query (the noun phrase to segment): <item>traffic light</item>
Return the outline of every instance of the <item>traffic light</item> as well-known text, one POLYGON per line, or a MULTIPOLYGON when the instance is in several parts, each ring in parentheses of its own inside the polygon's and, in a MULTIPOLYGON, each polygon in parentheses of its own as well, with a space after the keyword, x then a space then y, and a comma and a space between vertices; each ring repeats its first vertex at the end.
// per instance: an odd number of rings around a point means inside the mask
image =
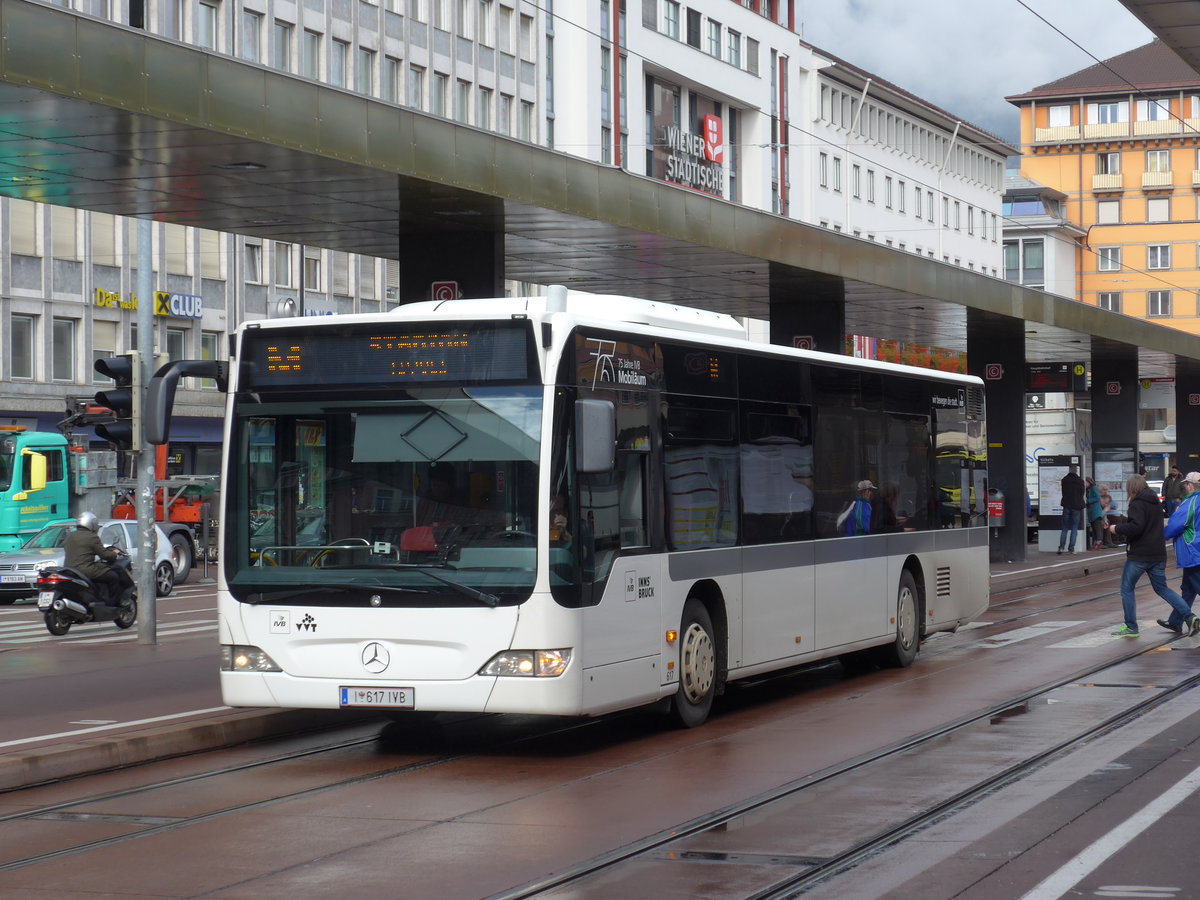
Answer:
POLYGON ((97 392, 94 396, 96 403, 112 410, 117 421, 94 426, 97 436, 116 445, 119 450, 138 452, 142 449, 142 402, 141 365, 138 351, 132 351, 126 354, 96 360, 94 366, 96 371, 113 379, 116 386, 97 392))

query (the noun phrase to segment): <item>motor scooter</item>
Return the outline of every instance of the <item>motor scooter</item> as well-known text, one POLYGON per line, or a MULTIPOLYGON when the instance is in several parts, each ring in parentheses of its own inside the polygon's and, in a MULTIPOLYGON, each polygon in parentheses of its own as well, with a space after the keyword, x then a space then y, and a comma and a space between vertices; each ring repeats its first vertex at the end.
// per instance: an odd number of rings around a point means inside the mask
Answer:
POLYGON ((43 614, 46 627, 51 634, 60 636, 67 634, 73 624, 112 621, 118 628, 127 629, 135 623, 137 612, 137 589, 130 571, 130 557, 122 551, 120 556, 111 564, 120 581, 115 600, 109 602, 99 599, 100 590, 94 582, 80 571, 67 567, 50 567, 42 571, 36 580, 38 590, 38 609, 43 614))

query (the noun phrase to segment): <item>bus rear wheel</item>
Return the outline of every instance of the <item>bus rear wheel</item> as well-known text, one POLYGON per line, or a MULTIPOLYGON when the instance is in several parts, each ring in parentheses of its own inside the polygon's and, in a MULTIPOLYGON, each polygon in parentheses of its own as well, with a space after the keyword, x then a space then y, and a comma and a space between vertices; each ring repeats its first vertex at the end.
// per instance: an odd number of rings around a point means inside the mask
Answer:
POLYGON ((906 570, 902 573, 899 584, 896 605, 896 633, 894 641, 881 649, 880 663, 885 666, 897 668, 908 667, 913 663, 918 653, 920 640, 920 597, 916 582, 911 572, 906 570))
POLYGON ((684 607, 680 631, 679 658, 679 685, 672 704, 673 715, 679 724, 688 728, 699 726, 707 719, 713 702, 716 684, 716 646, 711 618, 705 606, 697 600, 689 598, 684 607))

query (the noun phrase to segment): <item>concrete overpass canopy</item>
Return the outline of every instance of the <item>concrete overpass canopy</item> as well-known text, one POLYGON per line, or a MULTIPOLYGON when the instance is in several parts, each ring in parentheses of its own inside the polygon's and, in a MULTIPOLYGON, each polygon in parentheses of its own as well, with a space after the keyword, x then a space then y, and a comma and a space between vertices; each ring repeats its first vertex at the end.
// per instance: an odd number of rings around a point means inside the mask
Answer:
POLYGON ((848 332, 965 351, 968 311, 1024 321, 1028 360, 1090 360, 1094 340, 1137 348, 1142 376, 1171 376, 1177 357, 1200 359, 1200 338, 1028 289, 941 262, 688 191, 657 181, 62 9, 20 0, 0 0, 0 195, 402 260, 408 242, 492 232, 503 235, 503 277, 598 292, 632 293, 744 316, 768 318, 772 282, 785 276, 801 304, 808 278, 841 278, 845 288, 845 327, 848 332))

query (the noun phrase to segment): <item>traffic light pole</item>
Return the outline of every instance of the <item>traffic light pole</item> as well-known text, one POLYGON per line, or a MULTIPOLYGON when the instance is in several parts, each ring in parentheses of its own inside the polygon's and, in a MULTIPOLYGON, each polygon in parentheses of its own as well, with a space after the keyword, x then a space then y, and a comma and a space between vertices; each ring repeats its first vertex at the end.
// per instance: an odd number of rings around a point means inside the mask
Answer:
MULTIPOLYGON (((157 619, 155 577, 156 553, 154 503, 155 479, 155 446, 140 440, 136 449, 137 469, 135 509, 139 542, 139 554, 134 570, 138 599, 138 643, 143 644, 157 644, 157 619)), ((139 416, 145 407, 145 391, 152 377, 155 357, 154 348, 152 250, 152 222, 148 219, 137 219, 137 273, 135 287, 137 302, 138 353, 134 363, 142 368, 136 389, 141 394, 136 405, 139 416)))

